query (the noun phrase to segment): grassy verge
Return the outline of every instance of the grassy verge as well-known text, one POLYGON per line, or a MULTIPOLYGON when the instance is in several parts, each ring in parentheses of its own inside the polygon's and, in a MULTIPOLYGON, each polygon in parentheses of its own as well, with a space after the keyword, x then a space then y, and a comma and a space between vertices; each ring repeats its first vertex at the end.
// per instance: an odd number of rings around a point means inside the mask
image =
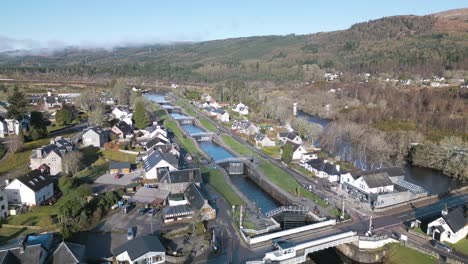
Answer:
POLYGON ((198 149, 196 147, 192 141, 189 137, 185 137, 182 132, 177 125, 177 121, 171 120, 165 120, 164 123, 165 127, 171 130, 172 131, 179 142, 189 153, 194 154, 199 153, 198 149))
POLYGON ((31 232, 26 228, 9 228, 3 227, 1 228, 0 229, 0 244, 4 244, 8 241, 21 235, 25 235, 31 232))
POLYGON ((461 252, 466 255, 468 255, 468 239, 465 238, 454 244, 447 243, 448 245, 454 249, 459 252, 461 252))
POLYGON ((280 158, 280 146, 276 146, 272 147, 263 147, 262 146, 261 151, 270 156, 274 158, 280 158))
POLYGON ((6 224, 14 225, 18 225, 39 226, 46 227, 51 226, 52 222, 51 218, 56 217, 58 213, 57 207, 53 206, 40 206, 34 208, 29 212, 14 216, 9 216, 6 220, 6 224))
POLYGON ((199 120, 202 126, 208 130, 208 131, 213 132, 217 132, 217 130, 216 126, 215 126, 210 122, 204 118, 200 118, 199 120))
POLYGON ((0 144, 0 159, 5 155, 6 151, 6 150, 3 144, 0 144))
POLYGON ((223 196, 226 201, 230 206, 235 205, 245 204, 243 200, 238 196, 236 192, 231 189, 225 180, 221 172, 215 169, 211 169, 206 167, 201 168, 202 175, 204 182, 208 184, 214 188, 217 192, 223 196))
POLYGON ((299 164, 293 164, 292 167, 296 170, 300 172, 301 174, 306 175, 312 177, 316 176, 315 175, 314 173, 307 170, 303 167, 298 165, 299 164))
POLYGON ((422 253, 413 249, 405 247, 397 243, 393 243, 388 245, 388 254, 384 262, 387 263, 397 264, 402 263, 421 264, 432 263, 436 263, 436 260, 431 256, 422 253))
POLYGON ((232 150, 241 155, 246 156, 250 156, 252 155, 256 156, 256 155, 252 150, 251 152, 250 148, 240 143, 240 142, 233 138, 225 134, 224 134, 220 137, 222 137, 224 143, 232 150))
POLYGON ((266 161, 262 161, 259 167, 263 174, 271 180, 275 185, 279 186, 286 191, 294 195, 298 195, 312 200, 316 202, 320 206, 325 208, 330 206, 324 202, 320 197, 313 193, 307 190, 296 181, 293 177, 274 165, 266 161))
POLYGON ((128 161, 129 162, 132 164, 136 164, 135 160, 137 156, 137 155, 134 154, 124 153, 117 150, 114 150, 106 149, 101 151, 104 157, 108 159, 113 161, 124 162, 128 161))

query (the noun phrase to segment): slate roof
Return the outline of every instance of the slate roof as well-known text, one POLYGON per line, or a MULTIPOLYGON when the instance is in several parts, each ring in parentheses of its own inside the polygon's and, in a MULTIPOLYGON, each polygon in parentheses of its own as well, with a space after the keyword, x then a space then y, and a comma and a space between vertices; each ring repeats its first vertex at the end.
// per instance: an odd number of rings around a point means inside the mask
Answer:
POLYGON ((145 172, 149 171, 154 167, 161 161, 164 160, 175 167, 178 168, 178 158, 170 153, 165 153, 158 151, 153 151, 143 162, 145 172))
POLYGON ((41 245, 35 245, 31 246, 26 246, 22 254, 19 247, 12 248, 0 251, 0 264, 14 264, 19 263, 17 264, 32 263, 40 263, 41 253, 43 249, 41 245))
POLYGON ((293 132, 281 132, 279 133, 280 137, 285 137, 291 140, 293 140, 298 136, 293 132))
POLYGON ((294 153, 300 146, 301 148, 301 145, 293 143, 294 142, 287 141, 284 145, 283 147, 287 145, 292 145, 292 149, 294 153))
POLYGON ((215 109, 214 112, 222 115, 227 111, 225 111, 222 109, 215 109))
POLYGON ((146 235, 144 236, 139 236, 134 239, 129 241, 121 246, 113 250, 115 256, 119 255, 125 252, 127 252, 129 256, 132 261, 136 259, 149 252, 164 252, 166 251, 164 247, 160 241, 157 236, 146 235))
POLYGON ((366 174, 362 176, 364 181, 365 181, 369 188, 383 187, 386 186, 393 185, 392 181, 391 181, 386 172, 379 172, 381 173, 366 174))
POLYGON ((46 173, 42 173, 40 170, 36 169, 29 172, 28 173, 17 178, 19 181, 31 189, 36 192, 49 185, 53 183, 53 181, 51 177, 47 174, 46 173))
MULTIPOLYGON (((51 152, 55 152, 59 157, 62 157, 65 152, 71 151, 73 147, 72 143, 68 140, 63 138, 56 138, 51 144, 40 147, 42 154, 43 157, 47 157, 51 152)), ((37 158, 37 154, 35 150, 33 150, 31 157, 32 159, 37 158)))
POLYGON ((177 216, 183 216, 190 215, 194 213, 191 205, 179 205, 175 206, 170 206, 163 209, 163 213, 165 218, 177 216))
POLYGON ((145 148, 151 148, 155 146, 156 144, 160 143, 167 144, 168 142, 161 139, 162 138, 156 137, 147 142, 145 146, 147 147, 145 148))
POLYGON ((255 140, 260 141, 261 141, 266 137, 265 134, 260 133, 256 133, 255 136, 255 140))
POLYGON ((464 214, 462 207, 458 207, 454 209, 450 211, 449 211, 447 215, 443 216, 444 219, 452 230, 455 233, 462 229, 466 224, 467 226, 467 220, 464 214))
POLYGON ((85 258, 85 254, 86 248, 84 245, 77 244, 66 242, 62 242, 53 253, 51 257, 50 263, 55 264, 60 264, 65 263, 69 264, 74 263, 83 263, 85 258))
POLYGON ((109 164, 109 169, 119 169, 130 168, 131 166, 132 165, 128 162, 119 162, 111 161, 109 164))
POLYGON ((133 133, 133 130, 130 125, 129 126, 126 122, 122 121, 118 121, 120 122, 115 126, 121 131, 125 135, 129 135, 133 133))
POLYGON ((83 135, 87 133, 88 131, 92 131, 99 135, 105 132, 102 127, 97 126, 95 127, 91 127, 84 130, 83 135))
POLYGON ((198 210, 202 208, 205 203, 205 199, 206 200, 204 196, 201 192, 199 188, 193 183, 189 185, 185 191, 185 194, 189 202, 192 206, 198 210))
POLYGON ((405 176, 405 172, 403 168, 399 167, 391 167, 387 168, 383 168, 369 171, 365 171, 364 174, 370 174, 375 173, 386 172, 388 175, 390 177, 405 176))
POLYGON ((179 183, 190 182, 194 182, 198 183, 201 182, 201 177, 200 170, 197 168, 193 169, 187 169, 183 170, 171 171, 168 172, 163 176, 159 180, 159 182, 164 182, 166 179, 168 183, 179 183))
POLYGON ((340 175, 340 172, 336 169, 336 165, 325 161, 320 159, 314 159, 307 162, 310 166, 319 171, 322 171, 328 174, 329 175, 340 175))

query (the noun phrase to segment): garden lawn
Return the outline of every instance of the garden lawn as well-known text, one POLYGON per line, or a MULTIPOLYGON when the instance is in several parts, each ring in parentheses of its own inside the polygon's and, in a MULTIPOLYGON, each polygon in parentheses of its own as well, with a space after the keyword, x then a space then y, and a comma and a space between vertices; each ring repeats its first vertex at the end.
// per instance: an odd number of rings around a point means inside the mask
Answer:
POLYGON ((245 204, 243 200, 238 196, 236 192, 232 190, 225 180, 221 172, 215 169, 211 169, 206 167, 201 168, 202 175, 204 182, 208 184, 214 188, 219 194, 223 196, 226 201, 230 206, 235 205, 245 204))
POLYGON ((280 158, 280 146, 274 146, 272 147, 263 147, 261 148, 262 152, 263 152, 268 155, 274 158, 280 158))
POLYGON ((468 255, 468 239, 465 238, 454 244, 452 244, 448 243, 450 247, 451 247, 456 250, 456 251, 461 252, 466 255, 468 255))
POLYGON ((250 148, 244 145, 235 139, 227 135, 224 134, 220 137, 222 137, 223 141, 230 149, 243 156, 250 156, 252 155, 257 156, 250 148))
POLYGON ((297 195, 297 191, 299 191, 299 195, 302 197, 308 198, 316 202, 320 206, 325 208, 330 206, 324 202, 320 197, 313 193, 307 190, 302 186, 290 175, 285 172, 280 168, 264 160, 263 159, 259 166, 259 167, 263 174, 271 180, 274 184, 288 192, 294 195, 297 195))
POLYGON ((23 169, 26 173, 29 164, 31 152, 33 149, 37 148, 50 142, 50 138, 45 138, 25 143, 21 152, 13 153, 7 153, 4 159, 0 161, 0 175, 14 169, 23 169))
POLYGON ((135 162, 137 155, 135 154, 124 153, 117 150, 106 149, 101 151, 104 157, 110 160, 120 162, 131 162, 129 163, 134 164, 137 162, 135 162))
POLYGON ((52 224, 51 217, 56 217, 58 214, 58 210, 56 206, 47 206, 43 205, 38 207, 33 208, 30 212, 22 213, 19 215, 13 216, 9 216, 6 220, 6 224, 15 225, 40 226, 43 227, 48 227, 52 224))
POLYGON ((404 263, 419 264, 436 263, 436 260, 431 256, 427 255, 415 250, 401 245, 397 243, 393 243, 388 245, 389 250, 388 251, 389 253, 386 258, 384 262, 387 263, 397 264, 404 263))
POLYGON ((171 120, 165 120, 164 123, 165 127, 171 130, 174 134, 178 140, 181 145, 190 153, 193 155, 199 153, 198 149, 196 147, 193 142, 189 137, 185 137, 177 125, 177 121, 171 120))

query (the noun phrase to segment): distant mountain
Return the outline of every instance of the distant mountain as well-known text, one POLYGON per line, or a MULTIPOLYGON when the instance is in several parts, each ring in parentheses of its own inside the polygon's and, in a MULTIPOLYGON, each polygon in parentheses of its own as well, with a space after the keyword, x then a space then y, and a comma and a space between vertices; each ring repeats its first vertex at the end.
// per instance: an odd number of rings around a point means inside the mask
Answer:
POLYGON ((18 51, 0 53, 0 74, 25 73, 55 73, 61 76, 136 76, 161 78, 173 81, 214 82, 227 79, 236 78, 247 80, 306 80, 313 77, 314 63, 322 68, 348 72, 388 73, 394 75, 416 74, 429 76, 453 69, 468 69, 468 8, 448 11, 425 16, 393 16, 356 24, 346 30, 306 35, 266 36, 218 40, 195 43, 180 43, 169 45, 154 45, 135 47, 122 47, 111 50, 97 49, 90 50, 73 47, 58 51, 45 53, 41 56, 32 54, 26 55, 18 51))

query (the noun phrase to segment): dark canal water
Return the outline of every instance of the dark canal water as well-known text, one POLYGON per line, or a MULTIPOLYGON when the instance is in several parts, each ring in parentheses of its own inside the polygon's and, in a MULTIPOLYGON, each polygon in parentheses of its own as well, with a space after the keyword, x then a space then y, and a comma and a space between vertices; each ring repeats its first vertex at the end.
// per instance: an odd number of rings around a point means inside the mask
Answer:
MULTIPOLYGON (((461 181, 451 178, 447 176, 441 172, 436 170, 424 168, 408 165, 406 165, 405 168, 406 173, 405 180, 420 186, 426 189, 430 195, 433 194, 437 194, 447 192, 449 188, 454 189, 461 187, 462 185, 461 181)), ((331 120, 323 119, 316 116, 310 115, 301 111, 298 111, 298 117, 302 117, 306 118, 309 122, 319 124, 325 127, 331 122, 331 120)), ((342 146, 337 149, 339 149, 347 146, 342 146)), ((335 156, 339 153, 334 153, 335 156)))
MULTIPOLYGON (((255 203, 258 208, 264 213, 280 206, 277 202, 255 183, 248 178, 243 176, 231 176, 232 183, 250 200, 255 203)), ((215 161, 235 157, 231 153, 222 147, 210 141, 200 141, 198 143, 201 149, 210 157, 215 161)), ((204 130, 194 125, 180 125, 189 135, 205 132, 204 130)), ((164 95, 158 94, 145 94, 146 98, 155 102, 165 101, 164 95)), ((175 119, 186 118, 185 114, 171 113, 170 115, 175 119)))

